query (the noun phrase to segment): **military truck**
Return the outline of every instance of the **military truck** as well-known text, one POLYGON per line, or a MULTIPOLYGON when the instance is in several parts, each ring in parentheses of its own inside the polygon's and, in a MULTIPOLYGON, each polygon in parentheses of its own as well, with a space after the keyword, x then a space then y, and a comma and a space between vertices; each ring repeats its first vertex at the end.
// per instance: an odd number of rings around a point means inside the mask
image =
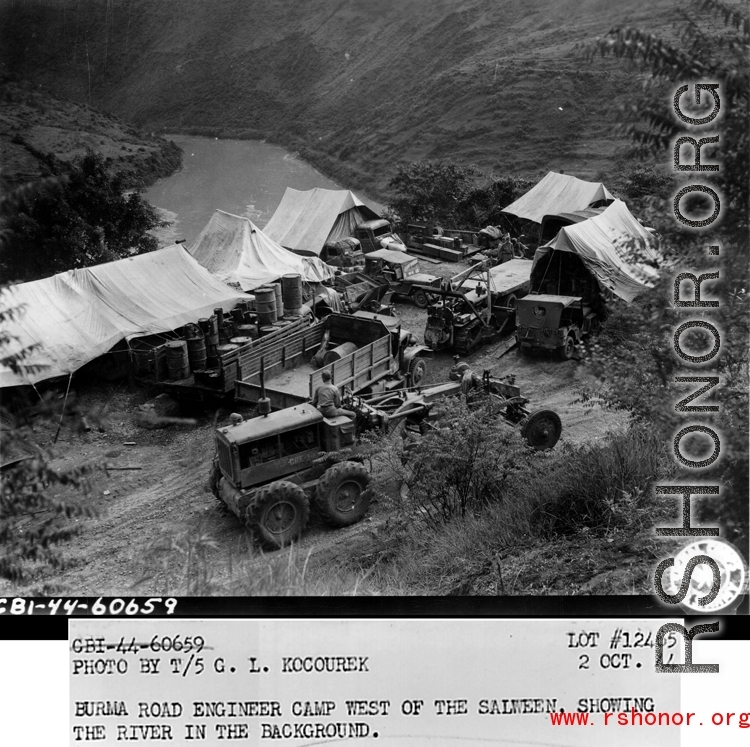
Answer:
POLYGON ((396 251, 388 249, 382 249, 368 253, 365 257, 365 266, 364 273, 375 281, 387 284, 390 295, 396 297, 406 298, 412 301, 420 308, 426 308, 430 301, 428 286, 439 287, 441 282, 440 277, 421 272, 418 260, 402 251, 396 251))
POLYGON ((603 290, 579 257, 571 252, 553 251, 543 254, 540 249, 531 274, 531 293, 518 301, 516 307, 518 326, 517 335, 521 354, 528 354, 539 350, 556 351, 561 360, 567 361, 572 358, 577 344, 588 334, 598 328, 606 313, 606 300, 612 296, 608 290, 603 290))
POLYGON ((332 383, 342 389, 346 386, 355 393, 388 391, 419 385, 426 372, 426 360, 432 357, 432 350, 418 343, 415 336, 402 328, 400 318, 360 310, 351 315, 334 312, 321 321, 264 345, 262 337, 258 344, 248 346, 237 351, 237 363, 243 374, 235 381, 235 399, 255 404, 266 396, 275 410, 300 404, 310 399, 322 381, 322 372, 327 369, 332 375, 332 383))
POLYGON ((576 344, 598 324, 598 318, 592 307, 585 305, 582 297, 545 294, 534 294, 518 300, 516 310, 518 328, 517 335, 521 353, 527 355, 536 350, 545 350, 556 351, 561 360, 567 361, 573 357, 576 344))

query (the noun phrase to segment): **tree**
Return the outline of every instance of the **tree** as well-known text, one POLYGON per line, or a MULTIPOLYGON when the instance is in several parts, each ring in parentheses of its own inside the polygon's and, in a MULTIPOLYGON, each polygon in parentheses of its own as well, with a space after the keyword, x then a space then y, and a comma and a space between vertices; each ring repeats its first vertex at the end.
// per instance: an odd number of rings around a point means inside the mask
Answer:
MULTIPOLYGON (((632 155, 670 160, 674 137, 693 133, 671 113, 672 97, 677 87, 687 81, 720 81, 724 115, 718 127, 721 137, 718 151, 702 150, 704 164, 721 155, 722 168, 709 176, 722 192, 724 213, 709 243, 721 243, 722 276, 703 295, 720 299, 721 305, 704 316, 722 328, 722 345, 717 367, 721 382, 711 403, 720 405, 721 411, 709 421, 722 432, 723 465, 710 476, 723 484, 722 498, 703 503, 698 514, 704 522, 720 522, 729 540, 745 541, 748 530, 748 326, 748 141, 747 120, 750 79, 748 63, 750 48, 750 19, 744 13, 717 0, 694 2, 699 12, 724 17, 727 33, 709 36, 694 19, 689 19, 683 34, 684 48, 679 49, 647 32, 630 28, 616 28, 592 47, 591 56, 598 53, 633 60, 648 73, 642 96, 622 113, 623 130, 633 144, 632 155)), ((672 217, 672 200, 655 199, 642 216, 661 233, 661 279, 653 289, 641 295, 633 305, 615 304, 602 335, 590 350, 588 364, 606 385, 596 393, 609 406, 626 408, 655 427, 665 440, 671 436, 679 419, 674 407, 676 395, 689 393, 675 387, 675 377, 688 373, 674 356, 670 337, 684 317, 670 303, 675 273, 684 269, 697 274, 716 268, 717 259, 706 254, 707 237, 684 231, 672 217)), ((685 346, 702 347, 700 331, 684 337, 685 346)), ((690 318, 700 318, 702 310, 694 309, 690 318)), ((684 448, 692 448, 688 438, 684 448)))
POLYGON ((499 177, 485 173, 473 166, 461 166, 445 161, 421 161, 399 166, 396 175, 389 181, 389 187, 398 193, 389 204, 389 208, 403 224, 414 223, 434 223, 457 229, 469 229, 502 223, 500 211, 532 186, 531 181, 513 176, 499 177))
POLYGON ((459 222, 457 208, 473 188, 476 180, 481 174, 474 166, 465 167, 444 161, 421 161, 399 166, 396 174, 389 182, 389 187, 397 193, 388 206, 396 214, 403 224, 414 223, 443 223, 451 227, 459 227, 459 222))
POLYGON ((124 174, 109 174, 105 158, 90 151, 69 165, 49 155, 43 158, 49 173, 45 187, 32 193, 24 189, 16 190, 14 198, 4 203, 2 240, 0 244, 0 271, 6 280, 26 281, 154 250, 158 247, 158 240, 147 231, 166 224, 159 219, 155 209, 144 200, 140 191, 126 191, 124 174))
MULTIPOLYGON (((87 464, 74 468, 54 469, 49 465, 54 456, 50 448, 39 447, 27 420, 25 425, 19 425, 19 420, 8 409, 0 408, 0 577, 15 581, 24 581, 33 576, 35 569, 42 565, 60 566, 62 561, 58 545, 81 530, 79 519, 97 516, 91 503, 89 478, 100 466, 87 464)), ((4 303, 4 292, 0 287, 0 363, 19 375, 22 371, 21 366, 32 347, 8 352, 13 339, 4 327, 7 320, 23 313, 23 309, 15 308, 4 303)), ((54 408, 49 401, 43 405, 48 414, 54 414, 54 408)), ((24 363, 23 371, 38 370, 24 363)))

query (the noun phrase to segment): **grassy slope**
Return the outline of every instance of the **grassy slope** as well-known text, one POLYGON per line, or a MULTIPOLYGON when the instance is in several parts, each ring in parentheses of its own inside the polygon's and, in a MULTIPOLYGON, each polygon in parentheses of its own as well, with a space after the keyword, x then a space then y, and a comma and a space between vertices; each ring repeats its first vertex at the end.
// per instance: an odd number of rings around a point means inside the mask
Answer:
POLYGON ((263 136, 299 148, 305 156, 350 184, 381 194, 397 163, 422 158, 451 158, 491 170, 537 176, 553 168, 588 178, 611 166, 611 157, 619 142, 613 137, 614 105, 638 86, 637 76, 621 63, 608 60, 584 61, 575 47, 624 22, 672 34, 673 0, 630 0, 615 7, 609 0, 368 0, 306 0, 304 4, 264 0, 110 0, 48 0, 33 4, 7 0, 0 4, 4 68, 67 96, 112 112, 135 123, 168 132, 188 130, 232 136, 263 136))
POLYGON ((85 154, 88 149, 101 154, 109 161, 113 169, 129 174, 129 180, 135 185, 150 181, 173 172, 180 165, 180 150, 163 138, 149 135, 119 119, 88 106, 57 98, 27 83, 6 81, 0 82, 0 163, 2 167, 0 178, 4 186, 11 187, 37 178, 45 172, 40 159, 41 154, 52 153, 62 160, 68 161, 85 154))

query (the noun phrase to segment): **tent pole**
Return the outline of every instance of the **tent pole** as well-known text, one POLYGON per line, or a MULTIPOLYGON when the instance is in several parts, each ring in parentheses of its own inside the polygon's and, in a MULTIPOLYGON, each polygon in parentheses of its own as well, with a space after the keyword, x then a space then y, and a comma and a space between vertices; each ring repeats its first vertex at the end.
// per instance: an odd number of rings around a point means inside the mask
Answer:
POLYGON ((57 431, 54 438, 53 444, 57 442, 61 428, 62 422, 65 412, 66 405, 72 379, 73 374, 71 371, 69 378, 62 409, 60 419, 58 425, 57 431))

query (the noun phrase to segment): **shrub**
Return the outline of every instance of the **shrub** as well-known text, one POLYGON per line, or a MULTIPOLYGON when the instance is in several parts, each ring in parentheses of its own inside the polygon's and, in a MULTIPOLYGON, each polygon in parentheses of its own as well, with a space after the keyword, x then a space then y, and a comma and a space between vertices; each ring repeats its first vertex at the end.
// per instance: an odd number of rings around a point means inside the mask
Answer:
POLYGON ((441 405, 441 416, 410 452, 409 467, 403 477, 409 491, 409 501, 417 508, 427 523, 438 526, 454 518, 477 513, 488 506, 505 500, 513 483, 514 477, 528 469, 532 453, 519 434, 494 413, 491 401, 484 401, 474 410, 469 409, 465 400, 447 399, 441 405))
POLYGON ((544 475, 544 479, 530 482, 527 488, 543 497, 535 514, 536 530, 544 535, 579 531, 583 527, 599 529, 630 525, 646 520, 651 484, 658 478, 664 476, 669 464, 665 444, 653 430, 641 424, 634 423, 624 432, 612 435, 604 443, 572 446, 558 453, 555 466, 544 475))

